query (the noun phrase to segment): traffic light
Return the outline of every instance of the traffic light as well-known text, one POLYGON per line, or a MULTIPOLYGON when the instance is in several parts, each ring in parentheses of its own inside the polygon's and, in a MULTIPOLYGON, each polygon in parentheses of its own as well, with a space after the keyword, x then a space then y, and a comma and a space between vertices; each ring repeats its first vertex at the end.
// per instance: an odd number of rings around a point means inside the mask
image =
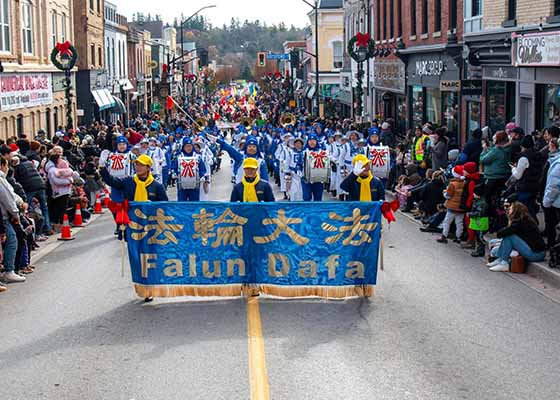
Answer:
POLYGON ((199 59, 199 66, 202 67, 207 66, 208 64, 208 54, 206 49, 202 48, 198 49, 197 50, 197 51, 199 59))
POLYGON ((259 52, 258 55, 258 66, 261 67, 265 67, 266 65, 266 52, 259 52))
POLYGON ((291 68, 298 68, 300 63, 299 50, 293 49, 290 53, 290 62, 291 68))

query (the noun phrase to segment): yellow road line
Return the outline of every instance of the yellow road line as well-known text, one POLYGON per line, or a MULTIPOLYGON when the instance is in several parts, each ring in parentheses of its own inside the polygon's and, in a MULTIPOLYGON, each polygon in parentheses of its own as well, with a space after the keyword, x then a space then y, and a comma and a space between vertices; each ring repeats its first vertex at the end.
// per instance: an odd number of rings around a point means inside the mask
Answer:
POLYGON ((266 368, 266 364, 263 338, 258 297, 249 297, 247 307, 248 335, 248 347, 249 369, 250 378, 251 400, 267 400, 270 398, 269 393, 269 386, 266 368))

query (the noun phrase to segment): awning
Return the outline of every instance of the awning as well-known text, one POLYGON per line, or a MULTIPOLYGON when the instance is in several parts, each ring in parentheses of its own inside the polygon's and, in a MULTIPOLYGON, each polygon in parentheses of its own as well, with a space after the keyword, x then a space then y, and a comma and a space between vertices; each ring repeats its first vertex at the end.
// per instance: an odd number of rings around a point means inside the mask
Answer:
POLYGON ((99 89, 101 90, 96 90, 92 91, 92 96, 93 94, 94 99, 98 106, 100 111, 104 111, 104 110, 112 108, 115 104, 113 97, 107 89, 99 89))
POLYGON ((126 107, 120 98, 113 96, 113 98, 115 102, 112 112, 118 114, 126 114, 126 107))
POLYGON ((135 101, 138 97, 139 96, 139 92, 135 92, 137 91, 133 92, 132 93, 131 101, 135 101))
POLYGON ((121 79, 119 82, 122 87, 123 90, 126 91, 133 90, 134 88, 134 87, 130 81, 129 79, 125 78, 126 79, 121 79))
POLYGON ((306 97, 309 99, 312 99, 314 96, 316 92, 316 86, 314 85, 312 85, 307 91, 306 97))

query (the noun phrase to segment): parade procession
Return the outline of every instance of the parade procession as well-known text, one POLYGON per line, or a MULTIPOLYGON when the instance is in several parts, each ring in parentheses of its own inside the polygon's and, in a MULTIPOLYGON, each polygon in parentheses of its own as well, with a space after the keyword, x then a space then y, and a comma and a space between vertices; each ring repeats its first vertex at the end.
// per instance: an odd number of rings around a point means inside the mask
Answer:
POLYGON ((460 399, 555 400, 560 398, 560 340, 560 238, 560 7, 556 0, 490 2, 359 0, 228 0, 154 3, 127 0, 0 0, 0 335, 0 400, 302 399, 460 399))

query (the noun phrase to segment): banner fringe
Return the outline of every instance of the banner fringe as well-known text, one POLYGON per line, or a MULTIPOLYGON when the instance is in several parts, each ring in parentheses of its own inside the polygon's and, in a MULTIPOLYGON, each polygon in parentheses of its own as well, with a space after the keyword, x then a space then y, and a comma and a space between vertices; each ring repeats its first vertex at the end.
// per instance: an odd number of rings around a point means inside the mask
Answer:
POLYGON ((261 293, 279 297, 309 297, 313 296, 323 298, 336 298, 338 299, 350 297, 373 297, 374 289, 373 285, 341 286, 292 286, 270 285, 260 285, 259 290, 261 293))
POLYGON ((143 298, 152 297, 174 297, 187 296, 208 297, 212 296, 229 297, 241 296, 242 290, 242 284, 220 285, 145 285, 135 284, 135 290, 138 296, 143 298))
POLYGON ((318 297, 327 299, 332 298, 340 299, 351 297, 372 297, 374 294, 374 285, 340 286, 292 286, 270 285, 244 285, 240 284, 222 285, 149 285, 134 284, 136 295, 143 298, 152 297, 176 297, 185 296, 208 297, 212 296, 221 297, 234 297, 243 295, 248 297, 257 296, 261 293, 273 296, 289 298, 302 297, 318 297))

